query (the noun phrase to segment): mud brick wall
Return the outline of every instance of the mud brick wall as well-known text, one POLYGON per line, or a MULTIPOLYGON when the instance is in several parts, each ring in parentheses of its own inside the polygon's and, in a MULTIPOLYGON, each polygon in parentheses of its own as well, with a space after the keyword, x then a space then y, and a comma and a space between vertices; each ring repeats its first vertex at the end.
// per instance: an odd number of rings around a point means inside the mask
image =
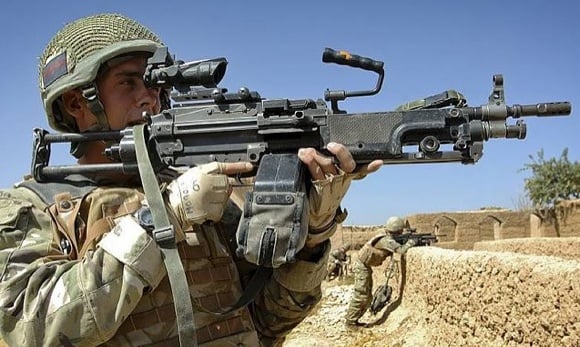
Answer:
POLYGON ((380 232, 384 228, 381 226, 362 226, 352 225, 348 226, 342 225, 337 226, 337 230, 331 239, 332 247, 336 248, 340 247, 344 245, 351 245, 354 249, 358 249, 367 241, 374 235, 380 232))
POLYGON ((441 243, 445 243, 446 248, 465 249, 471 249, 474 243, 479 241, 526 237, 530 237, 529 224, 530 213, 524 212, 516 212, 508 210, 482 210, 482 211, 443 213, 420 215, 412 215, 407 218, 412 226, 423 232, 432 232, 438 235, 446 235, 439 237, 441 243))
POLYGON ((578 318, 580 307, 580 262, 551 257, 499 252, 446 250, 435 247, 412 248, 407 254, 406 279, 401 306, 425 317, 416 327, 417 331, 421 331, 422 326, 429 326, 429 331, 438 331, 437 335, 426 336, 426 346, 508 346, 512 345, 557 346, 580 346, 580 322, 578 318))
MULTIPOLYGON (((525 212, 513 211, 505 209, 455 212, 442 212, 410 215, 406 217, 411 226, 422 232, 431 232, 439 236, 439 242, 435 245, 440 248, 471 250, 476 242, 537 237, 567 237, 580 236, 580 200, 562 201, 556 209, 557 220, 553 221, 531 212, 525 212)), ((383 230, 383 226, 377 225, 350 225, 346 224, 339 227, 333 238, 333 248, 349 243, 358 248, 373 235, 383 230)))

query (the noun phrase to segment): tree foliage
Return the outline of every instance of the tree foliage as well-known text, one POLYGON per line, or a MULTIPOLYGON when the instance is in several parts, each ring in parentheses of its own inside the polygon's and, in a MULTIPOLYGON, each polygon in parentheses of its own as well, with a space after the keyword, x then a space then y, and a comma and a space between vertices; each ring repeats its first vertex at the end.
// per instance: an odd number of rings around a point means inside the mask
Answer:
POLYGON ((536 159, 531 154, 529 157, 531 162, 524 165, 523 170, 531 170, 532 176, 524 180, 526 193, 536 208, 553 208, 559 201, 571 199, 580 198, 580 162, 576 161, 572 162, 568 159, 568 150, 566 147, 562 152, 560 158, 555 158, 545 159, 543 150, 538 151, 536 159))

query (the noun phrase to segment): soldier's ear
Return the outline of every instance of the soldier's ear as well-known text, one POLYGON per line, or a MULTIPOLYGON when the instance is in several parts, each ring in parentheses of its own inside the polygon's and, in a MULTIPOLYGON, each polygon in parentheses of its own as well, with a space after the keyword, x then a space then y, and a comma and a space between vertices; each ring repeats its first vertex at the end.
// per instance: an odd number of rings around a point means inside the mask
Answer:
POLYGON ((61 97, 61 101, 62 107, 66 113, 75 119, 78 127, 81 132, 89 128, 97 122, 96 117, 92 113, 89 108, 85 99, 79 90, 71 90, 64 93, 61 97))
POLYGON ((85 111, 86 107, 86 103, 79 90, 71 90, 64 93, 61 97, 63 109, 70 115, 76 119, 83 116, 80 114, 85 111))

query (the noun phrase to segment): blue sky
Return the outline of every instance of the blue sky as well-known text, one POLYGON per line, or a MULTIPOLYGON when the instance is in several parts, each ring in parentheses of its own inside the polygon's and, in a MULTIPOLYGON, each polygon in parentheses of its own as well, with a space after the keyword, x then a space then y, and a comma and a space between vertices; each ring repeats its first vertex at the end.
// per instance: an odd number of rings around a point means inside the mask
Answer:
MULTIPOLYGON (((229 61, 227 74, 220 85, 233 91, 244 85, 267 98, 322 98, 325 89, 361 90, 374 88, 376 75, 360 70, 321 63, 321 54, 326 46, 385 61, 386 76, 382 91, 376 96, 348 99, 341 106, 349 112, 388 111, 405 102, 454 88, 466 96, 470 106, 485 104, 490 93, 493 74, 504 74, 507 104, 520 104, 565 100, 573 103, 572 116, 542 119, 526 118, 528 133, 526 140, 491 140, 485 144, 483 158, 475 165, 447 164, 387 165, 363 181, 354 182, 343 204, 350 213, 345 224, 382 224, 391 215, 479 209, 484 206, 517 207, 528 172, 519 170, 542 148, 546 157, 558 157, 567 146, 570 160, 580 160, 580 148, 576 142, 580 121, 574 113, 574 106, 579 107, 580 57, 580 28, 577 23, 580 5, 574 1, 361 1, 203 1, 39 1, 35 2, 4 1, 0 15, 3 49, 0 61, 3 69, 0 84, 1 111, 0 146, 5 154, 0 164, 0 187, 8 187, 29 172, 33 126, 48 129, 37 88, 37 60, 50 38, 66 23, 83 16, 103 12, 118 12, 134 18, 149 27, 160 36, 178 58, 185 61, 224 56, 229 61)), ((72 163, 67 147, 55 146, 51 160, 53 164, 72 163)))

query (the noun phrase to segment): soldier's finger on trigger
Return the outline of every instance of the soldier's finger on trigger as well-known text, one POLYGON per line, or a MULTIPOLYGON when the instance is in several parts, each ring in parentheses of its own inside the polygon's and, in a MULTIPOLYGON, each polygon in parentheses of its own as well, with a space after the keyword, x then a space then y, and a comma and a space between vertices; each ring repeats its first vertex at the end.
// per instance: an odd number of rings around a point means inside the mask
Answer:
POLYGON ((218 171, 214 172, 216 173, 228 175, 234 175, 236 174, 250 172, 253 168, 252 164, 248 162, 240 162, 226 163, 220 162, 218 171))
POLYGON ((328 150, 335 155, 338 160, 340 168, 345 172, 350 173, 354 171, 356 167, 356 164, 350 152, 344 145, 332 142, 327 145, 328 150))
POLYGON ((298 152, 298 156, 301 161, 307 166, 309 171, 311 175, 312 180, 319 180, 324 178, 322 170, 317 160, 317 155, 316 151, 312 148, 301 148, 298 152))
POLYGON ((316 160, 319 164, 323 172, 323 174, 329 174, 336 175, 338 172, 337 168, 332 157, 329 157, 324 155, 320 153, 317 153, 317 160, 316 160))

